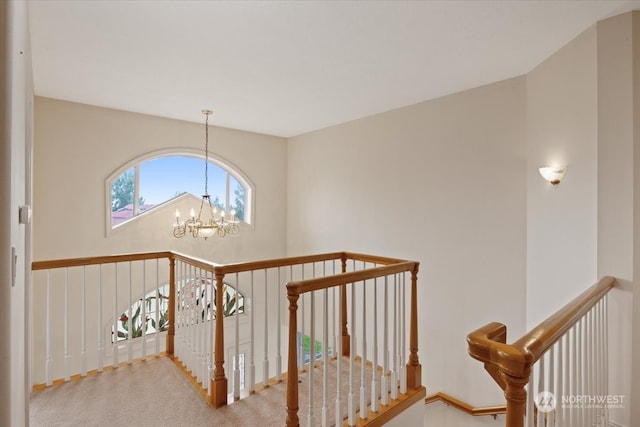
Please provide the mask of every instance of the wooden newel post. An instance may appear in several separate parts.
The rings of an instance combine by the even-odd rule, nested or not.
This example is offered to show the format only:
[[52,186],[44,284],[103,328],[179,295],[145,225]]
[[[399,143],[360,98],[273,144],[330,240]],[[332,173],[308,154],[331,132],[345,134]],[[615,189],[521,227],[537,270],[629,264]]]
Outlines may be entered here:
[[524,420],[527,394],[525,388],[529,380],[529,376],[522,378],[513,377],[503,373],[501,374],[506,384],[506,387],[504,393],[507,403],[506,419],[505,426],[508,427],[524,427]]
[[227,379],[224,370],[224,321],[223,296],[224,274],[215,273],[216,283],[216,308],[214,353],[215,357],[214,362],[214,375],[211,381],[211,403],[214,408],[218,408],[227,404]]
[[168,319],[168,328],[166,346],[166,351],[168,355],[172,357],[174,354],[175,323],[175,290],[176,286],[175,267],[175,259],[172,257],[169,258],[169,268],[170,269],[169,276],[169,296]]
[[[350,338],[348,329],[347,318],[347,287],[345,283],[344,285],[340,286],[341,298],[342,323],[341,327],[342,345],[342,356],[350,356]],[[342,259],[341,272],[345,274],[347,266],[347,261],[346,256],[343,255]]]
[[295,427],[299,426],[298,409],[299,411],[298,394],[298,377],[297,354],[297,302],[300,295],[288,293],[287,295],[289,302],[289,333],[288,356],[287,391],[287,410],[286,427]]
[[415,268],[411,273],[411,290],[410,313],[410,335],[409,350],[410,350],[407,368],[407,386],[412,389],[418,389],[421,385],[421,367],[418,356],[418,329],[417,306],[417,282],[418,264],[416,263]]

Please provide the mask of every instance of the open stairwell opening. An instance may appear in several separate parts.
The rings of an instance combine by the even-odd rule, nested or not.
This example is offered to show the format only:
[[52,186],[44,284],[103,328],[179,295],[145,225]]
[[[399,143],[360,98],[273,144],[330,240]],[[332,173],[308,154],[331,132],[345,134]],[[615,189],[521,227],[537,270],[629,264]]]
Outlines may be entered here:
[[[33,304],[34,345],[32,373],[34,390],[52,391],[51,385],[92,384],[72,379],[91,378],[98,390],[78,388],[75,396],[97,395],[100,401],[108,394],[109,381],[94,379],[118,376],[113,394],[120,396],[119,386],[135,389],[143,382],[148,392],[134,392],[136,398],[148,393],[157,405],[154,386],[159,381],[170,389],[169,395],[194,395],[207,405],[196,410],[187,402],[163,415],[198,425],[214,422],[224,425],[376,426],[394,422],[411,408],[438,401],[472,416],[505,414],[507,427],[541,426],[609,426],[607,405],[580,406],[580,402],[564,402],[565,396],[608,396],[608,293],[617,282],[607,276],[522,337],[507,345],[505,325],[492,322],[468,335],[469,355],[484,363],[485,368],[505,393],[506,405],[477,408],[441,392],[425,398],[418,352],[417,294],[418,263],[384,257],[341,252],[227,265],[220,265],[174,252],[147,253],[33,262],[34,299]],[[107,421],[122,415],[120,402],[101,416]],[[136,410],[128,408],[127,421],[135,420]],[[66,414],[70,398],[58,403]],[[140,409],[152,404],[139,402]],[[47,412],[37,409],[46,420]]]
[[36,388],[45,388],[57,382],[69,382],[73,376],[82,377],[164,355],[174,360],[212,408],[223,408],[268,392],[281,393],[277,403],[281,425],[383,425],[411,406],[422,403],[425,396],[418,353],[417,294],[418,263],[384,257],[341,252],[228,265],[220,265],[173,252],[149,253],[33,262],[34,288],[42,298],[34,300],[34,345],[33,378]]

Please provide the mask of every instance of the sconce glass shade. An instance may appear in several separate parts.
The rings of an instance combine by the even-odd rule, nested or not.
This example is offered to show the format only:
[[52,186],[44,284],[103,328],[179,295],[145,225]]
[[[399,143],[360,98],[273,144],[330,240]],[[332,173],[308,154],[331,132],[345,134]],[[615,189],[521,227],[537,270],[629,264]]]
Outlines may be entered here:
[[542,177],[553,185],[559,184],[566,172],[566,167],[550,166],[540,167],[539,171]]

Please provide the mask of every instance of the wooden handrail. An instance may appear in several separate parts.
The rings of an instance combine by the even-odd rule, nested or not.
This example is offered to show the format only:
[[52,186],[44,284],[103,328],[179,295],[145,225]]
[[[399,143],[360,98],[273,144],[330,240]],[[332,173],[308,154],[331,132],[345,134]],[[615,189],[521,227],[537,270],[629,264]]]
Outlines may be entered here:
[[317,262],[340,259],[344,256],[345,252],[336,252],[334,253],[330,253],[291,257],[279,258],[267,260],[253,261],[221,265],[216,267],[216,272],[222,274],[228,274],[247,271],[274,268],[285,266],[296,265]]
[[565,334],[587,313],[591,310],[600,299],[615,286],[616,282],[615,278],[606,276],[573,300],[512,344],[506,344],[507,334],[507,329],[505,325],[496,322],[490,323],[469,334],[467,338],[468,346],[468,351],[471,357],[484,363],[485,368],[504,391],[507,402],[506,426],[511,427],[521,427],[523,423],[526,395],[525,387],[528,382],[533,365]]
[[168,258],[172,256],[173,252],[169,251],[162,251],[158,252],[138,253],[101,256],[74,258],[39,261],[32,262],[32,270],[57,269],[55,268],[75,267],[89,265],[93,265],[142,260],[153,259]]
[[417,270],[418,262],[413,262],[405,261],[399,263],[363,270],[345,273],[338,275],[328,276],[292,282],[287,283],[287,289],[290,294],[300,295],[304,293],[325,289],[350,283],[372,279],[402,272],[411,272]]
[[469,404],[442,392],[441,392],[425,397],[425,404],[429,404],[435,402],[440,401],[463,412],[473,416],[484,416],[489,415],[495,418],[497,415],[506,413],[506,405],[499,405],[483,407],[474,407]]

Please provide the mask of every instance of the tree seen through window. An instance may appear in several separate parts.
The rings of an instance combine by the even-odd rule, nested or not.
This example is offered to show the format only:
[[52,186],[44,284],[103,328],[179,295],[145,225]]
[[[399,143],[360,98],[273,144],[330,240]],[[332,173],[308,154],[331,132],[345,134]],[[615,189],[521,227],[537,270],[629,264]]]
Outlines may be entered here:
[[[114,179],[111,184],[111,226],[113,227],[165,202],[186,193],[190,193],[199,198],[204,194],[204,165],[202,159],[184,155],[172,155],[159,157],[142,162],[128,169]],[[221,210],[228,211],[235,209],[237,219],[245,221],[246,190],[231,171],[210,162],[209,166],[208,189],[213,205]]]

